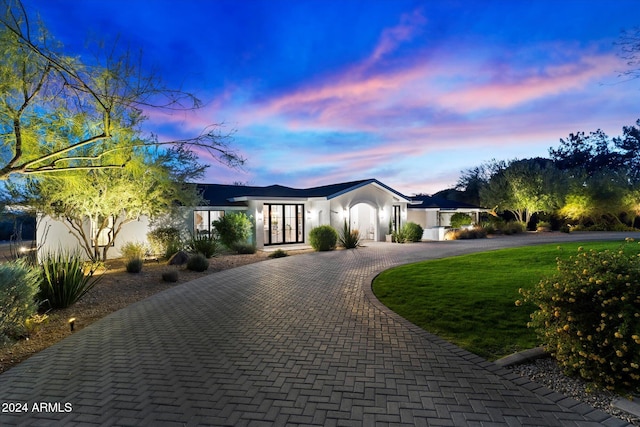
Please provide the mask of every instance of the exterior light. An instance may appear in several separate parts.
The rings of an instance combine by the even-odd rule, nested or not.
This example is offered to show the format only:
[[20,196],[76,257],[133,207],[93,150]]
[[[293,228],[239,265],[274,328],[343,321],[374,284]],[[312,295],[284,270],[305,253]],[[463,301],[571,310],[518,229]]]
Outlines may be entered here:
[[74,330],[74,329],[76,318],[72,317],[73,318],[69,318],[68,321],[70,327],[70,331],[73,332]]

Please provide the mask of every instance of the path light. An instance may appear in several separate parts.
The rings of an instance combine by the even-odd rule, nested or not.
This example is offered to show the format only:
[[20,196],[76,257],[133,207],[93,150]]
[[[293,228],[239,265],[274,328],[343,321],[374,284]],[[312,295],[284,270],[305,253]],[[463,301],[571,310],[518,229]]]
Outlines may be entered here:
[[74,317],[70,318],[69,317],[68,322],[70,327],[70,331],[73,332],[74,330],[74,329],[76,318]]

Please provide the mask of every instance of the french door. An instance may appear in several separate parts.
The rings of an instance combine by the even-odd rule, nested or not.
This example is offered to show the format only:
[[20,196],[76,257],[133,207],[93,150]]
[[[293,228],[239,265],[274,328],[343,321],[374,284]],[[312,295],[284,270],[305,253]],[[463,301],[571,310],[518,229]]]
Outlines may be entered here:
[[264,245],[272,245],[292,243],[304,243],[304,204],[264,204],[263,208],[264,228]]

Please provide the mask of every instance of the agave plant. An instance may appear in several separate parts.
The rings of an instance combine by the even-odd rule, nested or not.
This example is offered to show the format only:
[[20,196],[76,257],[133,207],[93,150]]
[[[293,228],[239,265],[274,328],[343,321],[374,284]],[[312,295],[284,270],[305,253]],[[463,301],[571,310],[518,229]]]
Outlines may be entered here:
[[340,245],[347,249],[357,248],[360,244],[360,235],[358,230],[351,230],[350,226],[345,219],[342,232],[339,238]]
[[75,303],[94,287],[102,276],[93,277],[97,268],[93,265],[88,266],[81,258],[79,254],[66,251],[60,251],[55,253],[51,253],[45,256],[42,261],[42,265],[43,275],[40,287],[39,298],[43,303],[47,303],[52,308],[65,308]]

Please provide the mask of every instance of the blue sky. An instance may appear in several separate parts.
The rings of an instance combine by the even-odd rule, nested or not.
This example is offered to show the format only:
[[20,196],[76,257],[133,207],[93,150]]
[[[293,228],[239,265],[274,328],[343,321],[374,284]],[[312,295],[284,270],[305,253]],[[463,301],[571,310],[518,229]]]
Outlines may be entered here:
[[[627,68],[616,43],[622,31],[640,25],[640,2],[633,0],[535,1],[281,0],[23,0],[30,13],[38,12],[51,33],[65,45],[68,53],[83,54],[88,39],[119,40],[119,44],[143,51],[144,63],[170,85],[196,94],[205,106],[194,113],[152,113],[145,127],[167,140],[200,133],[210,123],[225,123],[225,130],[235,130],[233,146],[249,161],[243,169],[231,170],[213,162],[205,181],[220,183],[243,182],[253,185],[277,184],[304,187],[373,177],[404,193],[431,193],[455,185],[461,171],[493,158],[505,160],[545,155],[571,132],[603,130],[613,137],[640,118],[640,80],[628,81],[618,75]],[[211,162],[204,153],[201,160]]]

